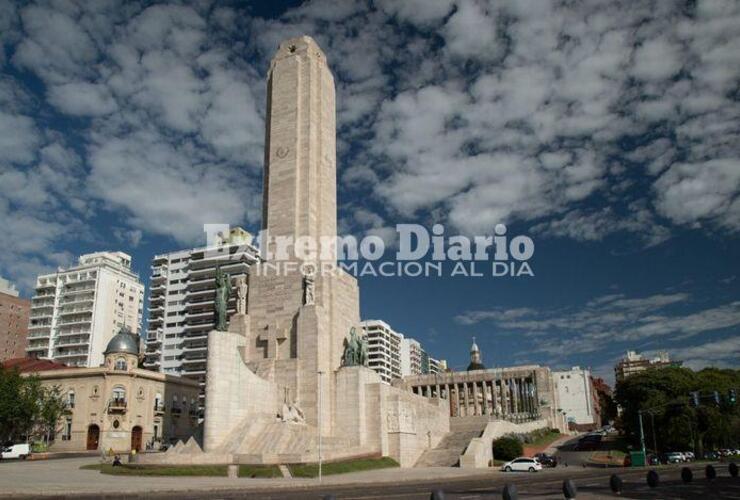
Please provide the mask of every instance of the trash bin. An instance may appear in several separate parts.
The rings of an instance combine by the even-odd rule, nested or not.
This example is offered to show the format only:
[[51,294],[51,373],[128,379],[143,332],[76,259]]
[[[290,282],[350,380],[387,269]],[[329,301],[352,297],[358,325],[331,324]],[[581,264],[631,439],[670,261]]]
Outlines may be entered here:
[[631,451],[630,454],[631,467],[642,467],[646,465],[646,459],[645,454],[641,451]]

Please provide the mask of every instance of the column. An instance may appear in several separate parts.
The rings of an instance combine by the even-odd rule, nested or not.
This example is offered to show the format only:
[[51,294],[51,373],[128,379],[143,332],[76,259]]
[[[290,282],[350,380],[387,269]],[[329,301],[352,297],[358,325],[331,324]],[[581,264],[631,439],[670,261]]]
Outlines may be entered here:
[[436,396],[438,399],[442,399],[441,387],[440,384],[436,384]]
[[488,397],[487,383],[484,379],[481,383],[482,389],[482,415],[490,415]]
[[516,377],[512,379],[513,386],[512,391],[512,397],[513,405],[512,403],[513,412],[516,416],[519,412],[519,397],[518,393],[519,389],[518,379]]
[[469,416],[470,414],[469,397],[468,390],[468,386],[467,382],[463,382],[463,394],[464,398],[465,416]]
[[457,403],[457,409],[456,416],[460,417],[461,415],[462,417],[462,395],[460,389],[460,384],[456,383],[455,386],[455,391]]
[[478,385],[476,381],[473,381],[472,384],[471,392],[473,400],[473,415],[480,415],[480,411],[478,393]]

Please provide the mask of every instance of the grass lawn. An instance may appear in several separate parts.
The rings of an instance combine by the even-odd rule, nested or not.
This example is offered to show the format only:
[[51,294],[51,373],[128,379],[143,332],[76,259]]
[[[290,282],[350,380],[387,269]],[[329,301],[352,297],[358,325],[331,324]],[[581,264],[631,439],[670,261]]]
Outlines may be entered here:
[[278,478],[283,477],[278,466],[272,465],[247,465],[243,464],[238,466],[238,477],[261,478]]
[[227,466],[223,465],[155,465],[133,464],[124,464],[115,467],[110,464],[91,464],[82,466],[81,469],[90,470],[99,470],[101,473],[115,475],[156,476],[227,476]]
[[[388,457],[374,458],[360,459],[338,462],[326,463],[322,465],[322,475],[340,474],[345,473],[395,467],[400,466],[396,461]],[[293,477],[310,478],[318,476],[318,464],[297,464],[295,465],[289,465],[289,469]]]

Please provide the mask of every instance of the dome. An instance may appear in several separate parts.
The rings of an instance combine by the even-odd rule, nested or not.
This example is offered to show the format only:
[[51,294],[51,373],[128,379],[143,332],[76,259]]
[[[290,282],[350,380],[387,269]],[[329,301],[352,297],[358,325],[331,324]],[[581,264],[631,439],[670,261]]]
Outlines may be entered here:
[[472,353],[477,353],[481,351],[475,341],[475,337],[473,337],[473,342],[471,346],[470,351]]
[[125,326],[120,329],[120,331],[109,342],[103,354],[105,355],[122,353],[126,354],[130,354],[138,356],[139,352],[139,342],[138,337],[134,334]]

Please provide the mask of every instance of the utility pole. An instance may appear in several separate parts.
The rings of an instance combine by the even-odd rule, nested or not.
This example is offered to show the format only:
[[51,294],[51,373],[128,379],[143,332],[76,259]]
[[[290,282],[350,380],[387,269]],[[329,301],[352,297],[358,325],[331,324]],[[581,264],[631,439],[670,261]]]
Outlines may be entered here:
[[317,421],[318,423],[318,477],[320,483],[322,480],[322,424],[321,426],[322,421],[323,387],[322,388],[323,371],[318,371],[319,384],[318,405],[318,413],[319,413]]
[[646,459],[646,455],[645,440],[643,428],[643,417],[642,419],[643,410],[638,410],[639,424],[640,438],[641,450],[643,455],[643,459]]

